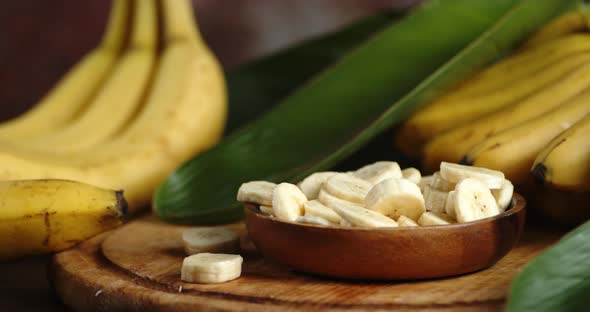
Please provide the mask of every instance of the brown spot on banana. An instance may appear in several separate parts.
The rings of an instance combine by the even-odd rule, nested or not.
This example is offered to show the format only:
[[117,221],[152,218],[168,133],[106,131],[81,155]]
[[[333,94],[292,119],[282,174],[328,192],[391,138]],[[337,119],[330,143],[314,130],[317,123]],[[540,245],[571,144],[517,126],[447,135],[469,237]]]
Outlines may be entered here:
[[125,223],[126,219],[128,211],[128,203],[124,196],[124,192],[123,190],[119,190],[115,192],[116,196],[116,206],[119,211],[121,216],[121,220]]
[[49,212],[47,208],[40,212],[38,213],[25,216],[27,218],[43,217],[45,229],[46,232],[44,240],[42,241],[42,245],[49,248],[51,239],[53,228],[51,225],[50,218],[58,212],[53,211]]
[[495,143],[495,144],[486,149],[487,150],[492,150],[500,147],[502,145],[499,143]]
[[120,217],[115,215],[109,214],[105,215],[102,215],[97,221],[97,222],[102,228],[113,227],[113,225],[116,225],[120,223],[121,219]]
[[49,247],[49,243],[51,235],[51,227],[49,218],[50,216],[49,212],[46,209],[43,213],[44,222],[46,233],[45,239],[43,240],[42,245],[47,247],[48,245]]
[[539,163],[535,165],[531,172],[536,181],[540,183],[540,184],[544,184],[545,183],[545,179],[547,175],[547,168],[543,163]]

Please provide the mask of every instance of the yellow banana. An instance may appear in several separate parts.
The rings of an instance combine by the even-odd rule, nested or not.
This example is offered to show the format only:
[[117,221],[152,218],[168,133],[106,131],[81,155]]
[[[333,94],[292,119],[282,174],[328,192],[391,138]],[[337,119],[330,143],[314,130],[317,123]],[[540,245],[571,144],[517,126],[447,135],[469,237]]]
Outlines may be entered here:
[[109,139],[122,130],[124,127],[139,110],[143,95],[147,90],[156,59],[157,24],[156,5],[155,0],[138,0],[135,6],[135,15],[129,47],[116,64],[114,71],[83,114],[70,124],[58,130],[45,135],[40,135],[26,142],[27,146],[36,149],[49,149],[54,152],[66,150],[77,150],[95,145]]
[[0,212],[0,259],[9,259],[29,255],[41,254],[66,249],[92,236],[120,225],[126,209],[126,205],[122,192],[98,188],[93,186],[76,182],[61,180],[28,180],[26,181],[0,181],[0,197],[2,205]]
[[[513,182],[517,184],[524,184],[530,176],[530,169],[538,153],[554,138],[566,129],[577,122],[586,115],[590,113],[590,89],[587,89],[584,93],[536,118],[527,121],[489,137],[472,148],[465,156],[464,162],[479,167],[484,167],[501,171]],[[584,168],[573,168],[570,170],[579,170]],[[590,163],[585,166],[590,170]],[[590,153],[586,159],[590,160]],[[567,166],[573,166],[569,162]],[[585,137],[589,141],[590,137]]]
[[580,32],[587,32],[589,27],[588,12],[579,10],[577,11],[569,12],[559,16],[535,33],[523,44],[522,49],[531,49],[550,41],[568,34]]
[[[424,146],[423,161],[426,170],[437,170],[441,161],[458,162],[474,146],[486,138],[531,119],[553,109],[581,92],[590,86],[590,63],[588,59],[588,54],[581,64],[577,59],[578,68],[555,83],[546,85],[540,90],[523,99],[515,98],[510,105],[494,113],[478,119],[474,121],[441,134],[435,137]],[[535,78],[523,82],[532,84]],[[507,97],[512,96],[510,92],[502,93]],[[561,63],[552,69],[559,67]]]
[[106,32],[99,46],[84,56],[57,84],[45,97],[30,110],[15,119],[0,124],[0,138],[14,141],[28,138],[54,130],[59,128],[73,119],[85,108],[87,103],[94,97],[111,72],[125,39],[127,18],[130,7],[130,0],[114,0]]
[[[534,161],[533,170],[534,176],[545,184],[563,190],[570,190],[579,192],[583,191],[587,192],[590,191],[590,115],[586,115],[583,119],[579,121],[551,141],[541,152]],[[586,105],[590,106],[587,102]]]
[[463,82],[457,90],[446,95],[437,101],[461,99],[466,97],[485,96],[488,92],[512,85],[512,81],[518,81],[523,78],[527,78],[553,65],[560,60],[590,50],[590,34],[584,33],[568,35],[545,43],[535,48],[516,53],[481,71],[471,78]]
[[525,96],[560,77],[579,66],[579,59],[586,59],[585,52],[590,51],[590,34],[576,34],[555,40],[541,46],[510,57],[492,66],[466,81],[453,90],[423,108],[410,117],[402,126],[397,134],[396,141],[399,147],[408,155],[417,155],[425,141],[444,131],[473,120],[502,108]]
[[149,203],[153,191],[167,176],[171,171],[197,153],[217,142],[222,134],[227,112],[225,85],[221,68],[212,54],[200,38],[192,17],[192,12],[189,0],[163,0],[166,42],[156,70],[154,82],[146,97],[146,101],[138,115],[127,129],[113,140],[98,147],[79,152],[70,152],[69,157],[53,156],[46,153],[33,153],[22,150],[0,151],[0,179],[57,178],[80,181],[107,188],[124,189],[131,211],[136,211]]

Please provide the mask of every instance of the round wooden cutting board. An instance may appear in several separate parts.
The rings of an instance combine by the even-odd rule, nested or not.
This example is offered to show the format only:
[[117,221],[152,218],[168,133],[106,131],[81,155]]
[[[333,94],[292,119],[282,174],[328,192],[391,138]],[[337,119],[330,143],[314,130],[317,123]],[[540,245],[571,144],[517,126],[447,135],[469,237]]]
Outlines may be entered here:
[[[180,280],[180,269],[184,255],[180,233],[187,227],[161,223],[151,216],[146,216],[113,231],[98,236],[81,244],[75,248],[55,255],[51,267],[51,280],[58,294],[66,304],[76,310],[89,311],[182,311],[221,310],[281,311],[290,310],[344,310],[349,311],[382,310],[479,311],[502,310],[511,281],[520,268],[540,252],[558,239],[561,233],[546,233],[534,228],[527,229],[520,244],[493,267],[472,274],[435,280],[378,282],[337,280],[297,273],[261,257],[247,237],[243,224],[234,224],[226,227],[242,234],[242,255],[245,259],[242,275],[239,279],[225,283],[208,285],[185,283]],[[363,250],[350,250],[361,254]]]

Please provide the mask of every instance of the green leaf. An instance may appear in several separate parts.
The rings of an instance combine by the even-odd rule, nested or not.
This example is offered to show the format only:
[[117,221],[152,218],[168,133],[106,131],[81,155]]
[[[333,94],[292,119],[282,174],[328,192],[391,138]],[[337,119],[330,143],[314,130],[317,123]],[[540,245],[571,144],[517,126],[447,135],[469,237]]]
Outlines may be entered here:
[[535,259],[525,267],[523,271],[518,274],[512,286],[511,292],[507,306],[507,311],[533,311],[537,312],[552,311],[569,312],[588,311],[590,304],[590,220],[570,233],[554,246]]
[[154,212],[166,221],[199,224],[228,222],[241,218],[242,210],[235,198],[240,183],[251,180],[296,181],[312,172],[328,168],[360,148],[376,135],[403,119],[413,110],[480,67],[493,61],[526,35],[558,13],[568,1],[560,0],[548,0],[541,2],[530,0],[440,0],[427,2],[406,17],[389,26],[289,96],[268,113],[224,139],[220,144],[189,161],[171,175],[155,194]]
[[380,13],[362,19],[347,26],[340,30],[311,39],[280,51],[264,58],[245,65],[227,73],[227,84],[229,99],[229,113],[226,133],[229,133],[259,116],[300,86],[314,75],[334,63],[346,53],[378,31],[400,17],[402,13]]

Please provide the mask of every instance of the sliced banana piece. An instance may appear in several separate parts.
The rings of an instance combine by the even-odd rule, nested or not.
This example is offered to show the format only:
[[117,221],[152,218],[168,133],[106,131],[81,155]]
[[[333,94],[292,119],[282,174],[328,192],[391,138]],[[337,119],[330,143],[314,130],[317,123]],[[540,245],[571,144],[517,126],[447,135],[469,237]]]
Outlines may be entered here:
[[409,180],[414,183],[417,184],[419,184],[421,180],[421,174],[419,170],[415,168],[411,167],[404,169],[400,172],[402,172],[402,177],[405,179]]
[[419,218],[418,223],[419,224],[423,226],[428,226],[445,225],[455,223],[455,220],[446,214],[434,212],[426,212]]
[[324,184],[324,189],[332,195],[344,200],[356,203],[363,203],[367,194],[371,188],[372,184],[364,180],[348,174],[340,173],[329,178]]
[[210,227],[206,228],[193,228],[182,231],[182,238],[186,253],[190,255],[207,252],[212,253],[238,253],[240,250],[240,238],[238,234],[220,227]]
[[243,259],[240,255],[228,254],[204,253],[200,253],[185,258],[182,265],[181,274],[181,279],[184,281],[194,283],[219,283],[233,280],[240,277]]
[[397,220],[398,225],[401,227],[406,226],[410,227],[415,226],[419,226],[415,221],[403,215],[401,215]]
[[464,179],[468,178],[472,178],[480,180],[483,183],[490,189],[500,189],[502,186],[505,178],[502,172],[485,168],[461,165],[447,162],[442,162],[440,166],[440,175],[449,182],[458,183]]
[[317,198],[320,191],[326,181],[331,177],[339,172],[333,172],[329,171],[327,172],[317,172],[310,175],[298,184],[299,187],[310,201]]
[[341,199],[331,194],[325,190],[321,190],[318,196],[318,201],[327,207],[332,209],[333,205],[338,203],[351,204],[356,204],[354,203]]
[[431,186],[435,189],[445,192],[449,192],[455,189],[456,183],[453,183],[441,177],[440,172],[435,172],[433,175]]
[[405,179],[386,179],[373,187],[367,195],[365,202],[365,206],[369,209],[380,213],[394,219],[404,215],[416,221],[425,210],[425,205],[423,196],[418,186],[410,181]]
[[272,200],[273,214],[279,219],[287,221],[295,221],[296,219],[304,214],[304,210],[303,206],[307,199],[305,195],[296,185],[288,183],[281,183],[275,187],[273,191]]
[[435,212],[444,213],[448,195],[448,192],[442,191],[436,189],[431,186],[426,186],[424,190],[423,195],[425,203],[425,207],[427,211],[431,211]]
[[473,221],[493,216],[499,214],[499,209],[495,199],[490,190],[485,183],[478,179],[472,178],[466,178],[457,184],[455,191],[455,214],[458,221],[462,223]]
[[328,207],[323,204],[318,200],[312,200],[304,203],[304,207],[305,215],[311,215],[323,218],[333,223],[338,224],[343,220],[334,210]]
[[509,206],[512,200],[514,187],[512,183],[508,179],[504,179],[504,183],[500,189],[496,189],[492,190],[492,194],[496,200],[498,207],[500,212],[504,212]]
[[369,227],[395,227],[399,225],[394,220],[383,215],[378,212],[366,209],[361,206],[355,204],[338,202],[331,207],[344,219],[352,224],[356,226]]
[[250,181],[252,182],[243,183],[240,187],[237,194],[237,200],[241,202],[245,202],[254,203],[261,205],[265,205],[269,206],[272,205],[272,197],[273,191],[277,184],[265,181]]
[[434,176],[432,175],[428,176],[425,176],[421,178],[419,183],[418,184],[418,185],[423,193],[426,185],[431,186],[434,179]]
[[456,191],[453,190],[448,193],[447,199],[445,205],[445,213],[451,217],[456,219],[455,209]]
[[308,214],[305,215],[297,218],[296,222],[300,223],[316,225],[329,226],[335,225],[334,224],[327,220],[321,217],[316,216]]
[[267,215],[274,216],[274,214],[272,206],[259,205],[259,210],[263,213]]
[[402,178],[402,172],[400,167],[397,162],[387,161],[379,161],[372,164],[367,165],[353,172],[353,175],[359,178],[367,181],[374,185],[386,179],[395,178]]

